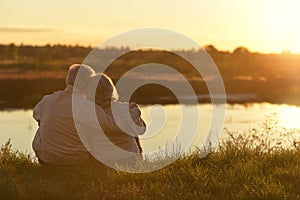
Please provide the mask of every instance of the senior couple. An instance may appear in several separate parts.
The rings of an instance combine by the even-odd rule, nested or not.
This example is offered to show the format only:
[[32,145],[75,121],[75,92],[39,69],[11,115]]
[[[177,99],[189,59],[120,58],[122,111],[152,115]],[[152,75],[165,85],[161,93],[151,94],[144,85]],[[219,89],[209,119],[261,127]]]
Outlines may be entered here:
[[141,118],[141,112],[137,104],[133,103],[122,103],[118,101],[118,94],[114,85],[110,78],[104,74],[96,74],[92,68],[86,65],[80,64],[74,64],[69,68],[66,80],[66,89],[45,96],[38,102],[33,111],[33,117],[38,122],[39,126],[33,141],[33,149],[41,164],[59,165],[63,166],[80,164],[85,162],[92,157],[105,164],[109,165],[115,163],[130,162],[142,159],[142,149],[138,137],[144,133],[146,129],[145,123]]

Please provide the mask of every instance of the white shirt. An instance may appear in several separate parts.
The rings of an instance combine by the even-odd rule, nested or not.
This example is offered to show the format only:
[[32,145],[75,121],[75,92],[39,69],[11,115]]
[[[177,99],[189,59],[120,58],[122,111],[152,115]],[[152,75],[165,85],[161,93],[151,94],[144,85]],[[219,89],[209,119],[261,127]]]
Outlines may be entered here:
[[42,100],[36,105],[33,111],[33,116],[40,124],[33,141],[33,148],[38,158],[47,163],[62,165],[68,165],[77,164],[88,159],[89,154],[79,138],[73,119],[72,102],[80,107],[86,100],[81,95],[73,86],[69,85],[64,90],[55,92],[49,95],[44,96]]
[[[96,105],[91,101],[86,101],[81,110],[77,110],[74,116],[79,136],[85,145],[87,149],[96,159],[105,164],[108,162],[130,159],[138,154],[138,148],[136,143],[134,137],[143,134],[146,129],[145,125],[140,126],[134,123],[131,119],[129,111],[128,103],[113,102],[112,106],[114,115],[113,118],[104,110],[100,106]],[[137,112],[140,112],[139,108]],[[117,123],[120,128],[116,125]]]

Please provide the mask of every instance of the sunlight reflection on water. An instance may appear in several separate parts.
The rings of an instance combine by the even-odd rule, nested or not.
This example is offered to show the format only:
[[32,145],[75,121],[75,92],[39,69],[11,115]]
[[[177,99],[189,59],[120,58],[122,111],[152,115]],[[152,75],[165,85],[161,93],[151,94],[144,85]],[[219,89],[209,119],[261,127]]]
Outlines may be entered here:
[[[231,131],[243,131],[252,128],[261,123],[266,119],[266,115],[276,113],[280,124],[286,128],[300,128],[300,109],[299,107],[282,104],[255,103],[242,105],[243,104],[226,105],[226,117],[224,127]],[[143,117],[149,126],[149,128],[141,140],[145,152],[149,152],[154,150],[161,146],[165,145],[167,141],[175,137],[181,121],[180,109],[180,105],[168,105],[164,106],[142,106]],[[37,128],[37,124],[32,117],[32,110],[14,110],[12,111],[0,111],[0,145],[4,144],[10,138],[14,149],[22,151],[32,152],[31,143]],[[209,131],[209,123],[211,119],[211,104],[203,104],[199,106],[200,114],[200,119],[198,131],[195,139],[193,143],[194,146],[199,146],[202,142],[204,136],[207,131]],[[187,105],[186,109],[193,109],[197,105]],[[163,110],[164,115],[161,114]]]

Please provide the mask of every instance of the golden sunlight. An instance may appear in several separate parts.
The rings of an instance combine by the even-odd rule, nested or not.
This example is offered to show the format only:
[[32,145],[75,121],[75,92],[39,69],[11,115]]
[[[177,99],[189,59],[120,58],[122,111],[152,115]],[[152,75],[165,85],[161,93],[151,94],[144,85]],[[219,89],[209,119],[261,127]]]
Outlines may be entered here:
[[300,27],[298,24],[300,17],[300,12],[297,10],[300,6],[300,1],[296,1],[292,0],[293,1],[275,1],[271,3],[269,1],[264,3],[265,5],[258,20],[262,24],[260,29],[264,39],[268,41],[266,44],[269,45],[270,48],[279,52],[281,48],[286,50],[290,50],[293,53],[300,53],[300,36],[299,38],[300,31]]
[[277,113],[278,115],[280,125],[281,125],[286,128],[295,128],[300,129],[300,108],[295,106],[293,106],[283,105],[278,111]]

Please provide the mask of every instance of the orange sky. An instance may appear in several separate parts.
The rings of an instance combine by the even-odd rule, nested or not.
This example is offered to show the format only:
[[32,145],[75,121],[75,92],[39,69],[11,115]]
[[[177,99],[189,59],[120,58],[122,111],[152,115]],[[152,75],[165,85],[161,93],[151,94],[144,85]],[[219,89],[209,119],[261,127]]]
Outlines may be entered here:
[[61,1],[57,0],[48,1],[44,0],[1,0],[0,13],[0,43],[31,44],[43,45],[48,43],[53,44],[74,44],[95,46],[117,34],[134,29],[146,27],[165,28],[181,33],[196,41],[202,46],[212,44],[218,49],[231,51],[238,46],[245,46],[252,51],[280,53],[284,50],[289,50],[293,53],[300,53],[300,27],[298,22],[300,18],[300,1],[294,0],[284,0],[280,1],[272,0],[246,0],[242,1],[234,0],[221,1],[217,0],[190,0],[186,1],[178,0],[154,0],[150,1],[140,0],[113,0],[109,1],[99,0],[72,1],[68,0]]

